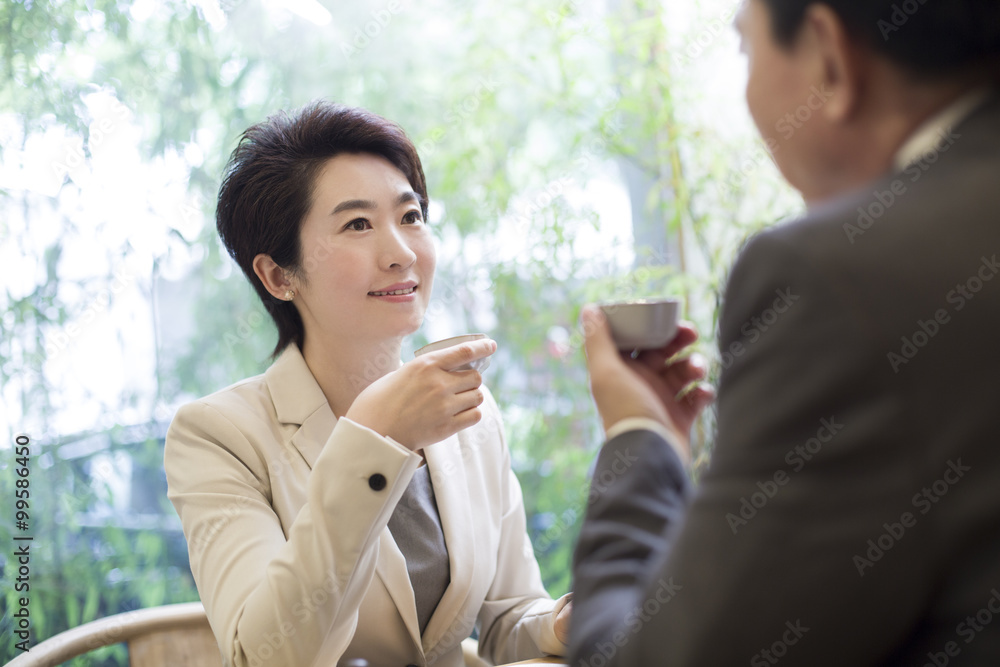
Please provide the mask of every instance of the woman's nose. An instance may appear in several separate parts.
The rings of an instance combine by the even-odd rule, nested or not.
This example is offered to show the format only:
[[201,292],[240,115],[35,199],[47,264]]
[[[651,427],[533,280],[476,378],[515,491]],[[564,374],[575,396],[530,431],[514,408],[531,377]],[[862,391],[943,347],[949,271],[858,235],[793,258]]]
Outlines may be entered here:
[[417,256],[398,229],[393,229],[384,234],[381,251],[381,264],[385,269],[406,268],[413,264]]

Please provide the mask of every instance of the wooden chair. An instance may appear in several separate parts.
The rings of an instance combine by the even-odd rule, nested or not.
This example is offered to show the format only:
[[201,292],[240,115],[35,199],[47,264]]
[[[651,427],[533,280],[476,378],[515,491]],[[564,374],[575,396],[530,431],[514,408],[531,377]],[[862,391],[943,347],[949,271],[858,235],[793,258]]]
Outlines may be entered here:
[[38,644],[8,663],[6,667],[51,667],[98,648],[122,642],[127,642],[131,667],[222,667],[222,658],[201,602],[193,602],[142,609],[109,616],[62,632]]
[[[54,667],[73,658],[101,647],[123,642],[127,643],[131,667],[223,667],[222,658],[201,602],[192,602],[142,609],[109,616],[62,632],[36,645],[3,667]],[[484,667],[488,665],[478,657],[476,640],[466,639],[462,645],[466,665],[470,667]]]

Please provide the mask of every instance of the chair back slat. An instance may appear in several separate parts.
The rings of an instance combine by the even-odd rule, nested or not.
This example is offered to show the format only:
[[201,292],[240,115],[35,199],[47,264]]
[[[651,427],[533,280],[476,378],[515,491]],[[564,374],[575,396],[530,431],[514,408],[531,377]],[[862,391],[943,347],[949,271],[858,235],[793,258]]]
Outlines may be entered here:
[[145,667],[222,667],[222,658],[201,602],[167,605],[121,613],[93,621],[60,633],[38,644],[8,663],[5,667],[52,667],[101,647],[126,642],[129,648],[131,665]]

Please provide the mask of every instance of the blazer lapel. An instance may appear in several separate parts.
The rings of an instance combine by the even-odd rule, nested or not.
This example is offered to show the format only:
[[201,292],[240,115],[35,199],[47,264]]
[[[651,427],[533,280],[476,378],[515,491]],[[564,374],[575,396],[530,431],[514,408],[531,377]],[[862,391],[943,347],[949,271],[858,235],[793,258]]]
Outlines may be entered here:
[[264,374],[279,423],[301,427],[291,437],[290,442],[301,455],[311,470],[322,449],[336,425],[336,419],[322,391],[308,367],[297,346],[293,343],[288,346]]
[[401,616],[415,646],[422,646],[415,603],[414,592],[410,581],[405,559],[393,538],[388,528],[384,528],[380,536],[379,549],[379,556],[376,567],[376,572],[389,593],[397,610]]
[[474,575],[475,533],[471,503],[459,440],[456,435],[426,448],[425,452],[449,556],[450,570],[450,583],[427,625],[424,635],[424,650],[427,654],[438,644],[455,622],[465,623],[464,619],[458,618],[470,593]]

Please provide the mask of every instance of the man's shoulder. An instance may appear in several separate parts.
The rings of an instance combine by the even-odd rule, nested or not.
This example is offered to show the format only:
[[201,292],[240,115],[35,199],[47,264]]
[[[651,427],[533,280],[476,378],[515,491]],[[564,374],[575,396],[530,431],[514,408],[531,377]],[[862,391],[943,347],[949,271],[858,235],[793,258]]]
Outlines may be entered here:
[[810,210],[803,216],[785,221],[760,233],[748,243],[746,250],[772,255],[796,257],[805,265],[820,269],[833,266],[839,272],[886,272],[927,271],[928,265],[940,266],[977,259],[980,251],[1000,246],[1000,189],[996,183],[996,174],[1000,173],[1000,149],[995,155],[984,156],[975,149],[938,159],[934,164],[920,161]]

